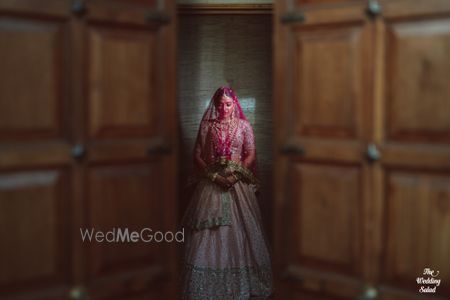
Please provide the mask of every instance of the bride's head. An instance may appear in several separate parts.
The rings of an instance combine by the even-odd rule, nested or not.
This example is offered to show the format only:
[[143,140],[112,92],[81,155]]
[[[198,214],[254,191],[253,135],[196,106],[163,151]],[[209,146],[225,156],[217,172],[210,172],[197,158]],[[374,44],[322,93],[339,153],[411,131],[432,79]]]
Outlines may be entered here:
[[214,105],[218,113],[218,117],[220,120],[227,119],[231,117],[232,117],[235,107],[236,102],[236,98],[235,94],[231,88],[225,87],[219,87],[221,88],[217,89],[213,97]]

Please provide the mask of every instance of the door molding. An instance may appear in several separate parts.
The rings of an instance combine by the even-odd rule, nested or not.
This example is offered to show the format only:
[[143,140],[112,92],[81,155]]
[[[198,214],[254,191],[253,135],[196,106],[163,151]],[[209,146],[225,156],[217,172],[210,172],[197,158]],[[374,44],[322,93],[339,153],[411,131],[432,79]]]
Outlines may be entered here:
[[272,14],[273,8],[273,4],[181,4],[177,5],[177,14],[218,14],[222,15],[225,14],[229,15],[234,14]]

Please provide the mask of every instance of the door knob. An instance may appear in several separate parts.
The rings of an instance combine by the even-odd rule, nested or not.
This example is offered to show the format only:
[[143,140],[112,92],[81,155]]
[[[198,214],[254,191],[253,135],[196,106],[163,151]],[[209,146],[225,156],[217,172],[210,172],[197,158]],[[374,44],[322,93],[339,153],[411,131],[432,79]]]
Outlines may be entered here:
[[72,300],[89,300],[89,297],[87,293],[85,288],[81,286],[77,286],[72,288],[69,293],[69,298]]
[[381,14],[382,12],[382,8],[378,0],[368,0],[368,4],[366,12],[370,17],[375,17]]
[[146,16],[145,18],[146,22],[152,23],[153,22],[159,23],[162,24],[166,24],[170,22],[170,18],[169,15],[163,12],[149,12]]
[[366,286],[362,292],[358,297],[357,300],[374,300],[378,298],[378,291],[375,287],[371,286]]
[[72,147],[71,152],[72,157],[78,159],[79,159],[83,158],[86,154],[86,149],[84,145],[82,144],[76,144],[76,145]]
[[81,16],[85,14],[87,9],[86,10],[86,5],[84,1],[82,0],[75,0],[72,4],[72,9],[71,9],[74,14],[78,16]]
[[168,146],[164,144],[160,144],[158,145],[152,146],[148,148],[147,153],[150,155],[167,154],[168,154],[171,152],[171,148]]
[[381,154],[376,145],[372,143],[368,145],[366,152],[366,156],[369,161],[369,162],[373,162],[377,161],[381,158]]
[[297,12],[290,12],[292,13],[287,13],[281,16],[280,19],[281,23],[285,24],[296,23],[301,23],[305,21],[305,17],[304,14]]
[[291,155],[303,155],[305,154],[305,150],[300,146],[289,144],[287,144],[281,148],[281,152],[282,154]]

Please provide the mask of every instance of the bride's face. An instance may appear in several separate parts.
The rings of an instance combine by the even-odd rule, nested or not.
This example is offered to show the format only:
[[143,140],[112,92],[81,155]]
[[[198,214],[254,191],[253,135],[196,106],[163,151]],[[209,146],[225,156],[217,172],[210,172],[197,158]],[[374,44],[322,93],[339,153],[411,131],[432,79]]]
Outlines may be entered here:
[[219,119],[225,119],[230,117],[234,109],[234,103],[232,98],[225,96],[223,96],[220,100],[215,103],[216,108],[219,114]]

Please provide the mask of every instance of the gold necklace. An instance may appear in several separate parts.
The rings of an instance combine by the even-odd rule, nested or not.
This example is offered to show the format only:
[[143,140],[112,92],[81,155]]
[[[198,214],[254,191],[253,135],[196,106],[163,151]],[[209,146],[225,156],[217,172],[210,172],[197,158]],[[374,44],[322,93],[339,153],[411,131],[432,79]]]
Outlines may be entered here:
[[237,129],[238,125],[238,120],[235,118],[231,118],[229,121],[225,122],[221,122],[217,119],[213,124],[214,130],[215,128],[217,138],[220,143],[220,149],[219,150],[219,146],[216,141],[215,146],[217,152],[218,151],[223,152],[226,148],[230,148],[227,150],[231,150],[231,146],[233,143],[236,136]]

